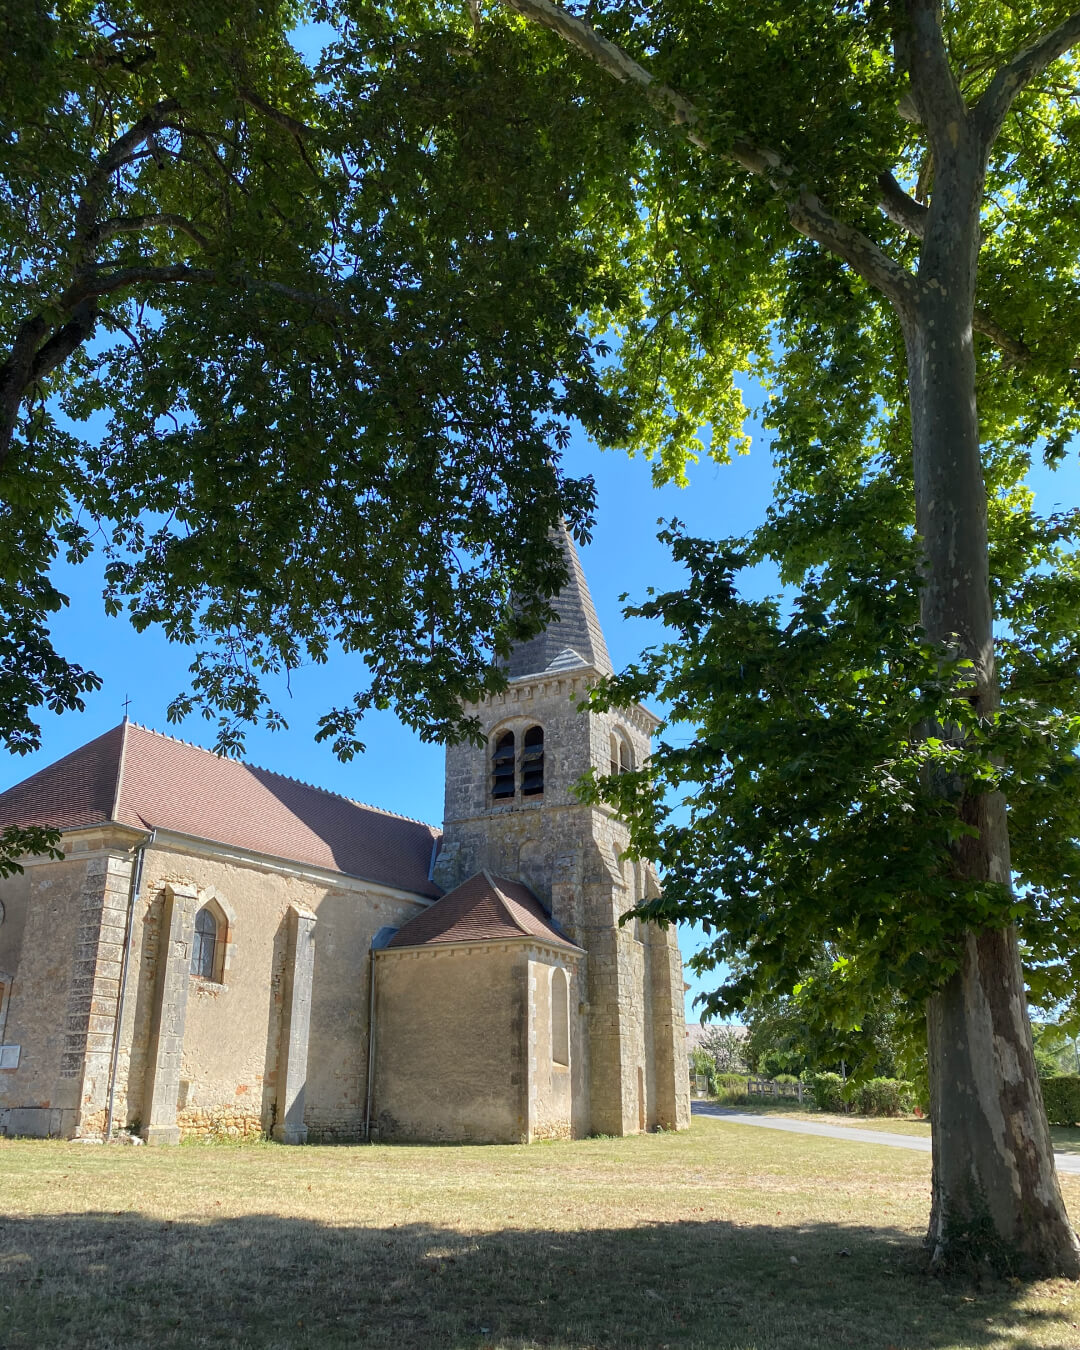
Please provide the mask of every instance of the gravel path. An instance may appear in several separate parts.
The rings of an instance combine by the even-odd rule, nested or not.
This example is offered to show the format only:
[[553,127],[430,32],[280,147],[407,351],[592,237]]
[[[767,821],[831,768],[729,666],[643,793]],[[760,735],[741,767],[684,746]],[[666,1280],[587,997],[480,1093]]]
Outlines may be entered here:
[[[868,1143],[929,1153],[931,1149],[931,1139],[866,1129],[746,1113],[705,1102],[693,1101],[691,1107],[693,1114],[712,1117],[739,1124],[842,1140]],[[1080,1174],[1080,1155],[1055,1153],[1056,1170],[1063,1173]]]

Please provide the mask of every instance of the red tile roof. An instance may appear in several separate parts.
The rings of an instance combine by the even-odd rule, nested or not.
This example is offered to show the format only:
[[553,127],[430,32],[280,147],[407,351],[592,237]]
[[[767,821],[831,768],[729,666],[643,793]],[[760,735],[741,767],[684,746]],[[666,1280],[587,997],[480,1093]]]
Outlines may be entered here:
[[441,891],[429,878],[433,847],[440,831],[429,825],[385,812],[288,777],[233,760],[131,723],[124,723],[0,795],[0,826],[39,824],[64,830],[111,821],[141,829],[157,828],[377,882],[424,896],[437,897]]
[[579,949],[562,934],[542,905],[525,885],[483,872],[472,876],[402,927],[387,944],[388,948],[532,937],[575,951]]

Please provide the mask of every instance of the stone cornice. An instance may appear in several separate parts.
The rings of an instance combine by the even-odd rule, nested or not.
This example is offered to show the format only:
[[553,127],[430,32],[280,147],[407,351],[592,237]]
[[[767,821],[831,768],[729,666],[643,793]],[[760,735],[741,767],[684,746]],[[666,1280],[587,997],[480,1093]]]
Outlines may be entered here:
[[[549,697],[563,695],[572,700],[582,700],[603,675],[595,666],[584,665],[574,668],[515,677],[510,679],[506,689],[491,695],[479,703],[465,704],[466,710],[505,707],[509,709],[518,704],[524,704],[534,697]],[[649,738],[663,720],[642,704],[633,704],[616,711]]]

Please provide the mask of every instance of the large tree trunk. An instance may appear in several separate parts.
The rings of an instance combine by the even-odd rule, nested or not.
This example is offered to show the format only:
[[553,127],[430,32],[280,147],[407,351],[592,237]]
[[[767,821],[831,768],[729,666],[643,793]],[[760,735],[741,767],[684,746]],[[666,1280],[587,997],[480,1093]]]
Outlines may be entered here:
[[[936,1266],[990,1262],[993,1268],[1034,1275],[1080,1275],[1080,1251],[1061,1198],[1036,1067],[1015,929],[969,933],[960,970],[928,1007],[929,1062],[933,1140],[932,1214],[928,1240]],[[978,709],[989,714],[997,705],[989,576],[986,497],[979,443],[972,327],[980,181],[958,175],[951,184],[936,182],[935,197],[957,210],[952,219],[932,218],[925,242],[916,300],[904,323],[908,354],[917,524],[925,548],[921,619],[928,636],[974,661]],[[963,814],[979,831],[955,848],[953,866],[957,879],[1012,883],[1005,804],[1000,795],[982,794],[962,804]]]

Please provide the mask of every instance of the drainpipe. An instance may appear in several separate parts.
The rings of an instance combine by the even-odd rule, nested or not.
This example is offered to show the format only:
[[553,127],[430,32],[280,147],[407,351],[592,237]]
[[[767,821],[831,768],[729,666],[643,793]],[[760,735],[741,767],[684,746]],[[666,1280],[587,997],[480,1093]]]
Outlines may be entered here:
[[376,1001],[375,995],[376,949],[373,942],[369,956],[370,965],[369,980],[370,993],[369,1002],[369,1027],[365,1108],[364,1139],[370,1144],[371,1114],[374,1071],[375,1033],[376,1029],[375,1018]]
[[134,910],[140,888],[146,849],[154,843],[157,829],[152,829],[139,845],[134,861],[128,899],[127,920],[110,1069],[107,1115],[104,1131],[104,1138],[106,1142],[111,1138],[113,1126],[115,1098],[123,1014],[125,1005],[134,923]]

